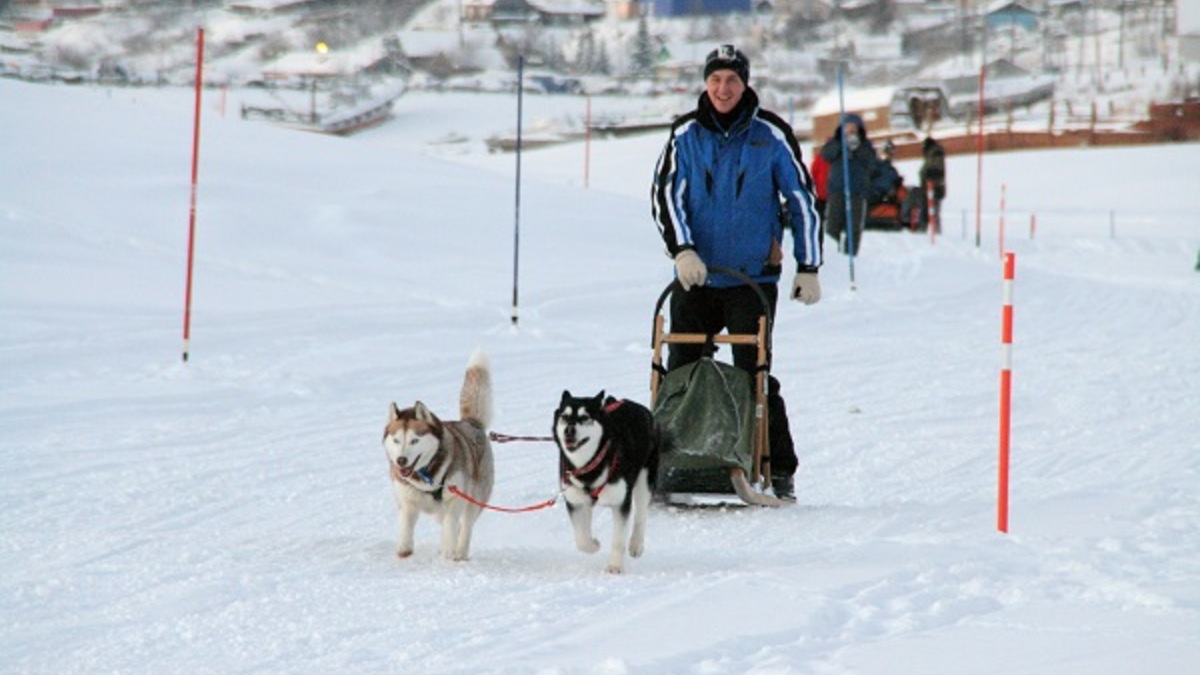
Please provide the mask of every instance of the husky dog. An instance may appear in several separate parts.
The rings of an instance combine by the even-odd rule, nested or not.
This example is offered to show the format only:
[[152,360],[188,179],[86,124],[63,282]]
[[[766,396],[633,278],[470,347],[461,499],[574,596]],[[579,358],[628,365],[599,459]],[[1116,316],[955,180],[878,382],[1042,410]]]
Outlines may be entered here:
[[481,511],[481,504],[489,500],[494,482],[494,462],[487,431],[492,415],[492,391],[489,364],[485,354],[477,350],[469,360],[460,397],[460,421],[442,421],[418,400],[413,407],[401,410],[393,401],[383,436],[383,444],[389,460],[390,475],[399,511],[399,540],[397,554],[402,559],[413,554],[413,532],[420,512],[432,514],[441,524],[441,556],[449,560],[460,561],[468,558],[473,526]]
[[628,541],[628,553],[636,558],[643,553],[647,513],[656,477],[660,451],[664,450],[665,441],[649,410],[638,403],[606,397],[603,391],[591,398],[578,398],[565,391],[554,415],[553,435],[560,453],[560,470],[564,496],[574,531],[577,548],[586,553],[595,553],[601,545],[592,535],[593,506],[605,506],[613,508],[612,549],[606,571],[616,574],[623,573],[629,520],[632,511],[633,525]]

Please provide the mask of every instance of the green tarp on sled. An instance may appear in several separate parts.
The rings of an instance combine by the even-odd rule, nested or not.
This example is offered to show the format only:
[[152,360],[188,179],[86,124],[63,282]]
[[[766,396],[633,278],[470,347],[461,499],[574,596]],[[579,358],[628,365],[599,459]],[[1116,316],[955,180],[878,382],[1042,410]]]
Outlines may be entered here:
[[733,489],[728,477],[730,468],[741,467],[751,476],[753,465],[754,441],[754,401],[751,377],[746,372],[732,365],[709,358],[702,359],[668,372],[659,387],[654,416],[673,440],[674,449],[661,457],[657,489],[664,492],[684,492],[731,493]]

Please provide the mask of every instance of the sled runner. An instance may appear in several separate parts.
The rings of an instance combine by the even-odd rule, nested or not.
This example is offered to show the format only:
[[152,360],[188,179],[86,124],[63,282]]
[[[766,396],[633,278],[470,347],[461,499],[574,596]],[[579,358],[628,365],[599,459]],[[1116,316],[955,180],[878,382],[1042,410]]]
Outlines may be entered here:
[[[750,505],[780,506],[788,503],[757,489],[770,483],[768,436],[767,371],[771,314],[769,302],[759,286],[742,273],[728,268],[712,266],[710,271],[735,277],[752,287],[764,306],[756,334],[728,334],[678,333],[665,331],[664,304],[673,292],[683,291],[676,279],[664,289],[656,304],[652,342],[654,351],[651,378],[651,405],[656,421],[672,438],[673,449],[660,457],[656,491],[668,502],[687,505],[718,503],[736,498]],[[737,366],[711,358],[719,344],[756,346],[758,369],[754,378]],[[663,346],[670,344],[707,344],[706,357],[668,372],[663,365]]]

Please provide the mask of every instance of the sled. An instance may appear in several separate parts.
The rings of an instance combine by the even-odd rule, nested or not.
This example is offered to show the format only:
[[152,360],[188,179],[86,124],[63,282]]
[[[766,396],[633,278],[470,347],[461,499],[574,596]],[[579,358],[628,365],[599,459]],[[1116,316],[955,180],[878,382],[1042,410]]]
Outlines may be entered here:
[[[769,302],[760,287],[747,276],[729,268],[711,266],[709,271],[735,277],[753,288],[764,306],[756,334],[717,334],[668,332],[662,307],[673,292],[683,291],[677,279],[672,281],[659,296],[655,309],[652,343],[651,406],[656,421],[672,439],[672,448],[660,457],[656,489],[659,497],[671,504],[697,506],[737,503],[774,507],[792,504],[762,490],[770,481],[767,391],[767,370],[771,314]],[[718,345],[749,345],[757,348],[757,370],[754,377],[736,366],[713,358]],[[663,347],[670,344],[707,344],[706,355],[694,362],[668,372],[663,365]]]
[[902,216],[902,209],[908,194],[908,189],[902,185],[897,188],[896,197],[878,202],[870,206],[864,226],[866,230],[898,231],[908,226]]

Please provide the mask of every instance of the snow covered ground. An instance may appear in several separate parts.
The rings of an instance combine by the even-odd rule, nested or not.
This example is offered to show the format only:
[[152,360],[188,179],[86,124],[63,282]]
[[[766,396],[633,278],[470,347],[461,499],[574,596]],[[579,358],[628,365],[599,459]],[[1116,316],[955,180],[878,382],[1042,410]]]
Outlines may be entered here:
[[[437,531],[422,519],[413,558],[395,558],[395,511],[379,439],[389,403],[422,400],[452,418],[465,362],[475,346],[490,353],[498,395],[497,432],[545,435],[562,389],[648,399],[652,303],[672,274],[648,214],[648,182],[662,135],[591,143],[588,188],[583,189],[584,145],[563,145],[522,158],[519,326],[511,326],[515,157],[485,153],[478,119],[516,119],[511,97],[404,96],[390,124],[345,140],[217,116],[206,100],[201,158],[190,363],[181,362],[192,110],[190,93],[42,87],[0,80],[0,513],[0,673],[308,672],[1125,674],[1190,672],[1200,660],[1200,315],[1198,145],[994,155],[984,161],[982,244],[974,246],[975,158],[951,157],[945,237],[867,233],[850,291],[846,258],[829,255],[821,304],[780,308],[775,355],[801,457],[797,506],[775,510],[653,510],[645,552],[622,577],[604,574],[604,558],[575,551],[563,505],[523,515],[483,514],[468,563],[437,560]],[[1002,183],[1007,204],[1005,246],[1017,254],[1011,533],[995,531],[1001,272],[997,228]],[[556,450],[548,443],[497,444],[496,504],[531,505],[556,493]]]

